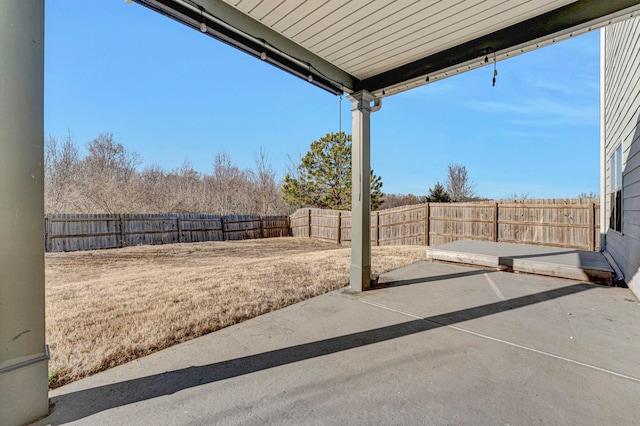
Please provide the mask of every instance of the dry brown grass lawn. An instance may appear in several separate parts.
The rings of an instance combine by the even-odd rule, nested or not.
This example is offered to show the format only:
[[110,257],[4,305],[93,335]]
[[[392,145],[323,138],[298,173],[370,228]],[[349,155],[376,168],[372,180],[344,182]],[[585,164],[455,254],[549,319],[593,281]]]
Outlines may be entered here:
[[[46,260],[47,341],[51,348],[52,358],[49,365],[51,386],[56,387],[184,341],[347,285],[349,273],[350,248],[307,238],[275,238],[249,241],[140,246],[121,249],[67,253],[47,253]],[[372,262],[373,273],[380,274],[424,259],[425,247],[415,246],[373,247]]]

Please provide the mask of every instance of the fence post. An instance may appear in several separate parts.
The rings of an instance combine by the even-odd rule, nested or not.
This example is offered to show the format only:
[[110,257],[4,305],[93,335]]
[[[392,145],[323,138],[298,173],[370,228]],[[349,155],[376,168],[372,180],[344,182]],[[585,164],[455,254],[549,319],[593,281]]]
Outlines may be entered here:
[[589,231],[589,242],[590,250],[595,251],[596,249],[595,244],[596,246],[596,241],[595,232],[596,234],[595,225],[595,213],[596,209],[595,207],[595,203],[591,203],[590,213],[589,218],[589,226],[590,224]]
[[379,246],[380,244],[380,220],[379,211],[376,211],[376,246]]
[[340,244],[341,244],[341,212],[338,212],[338,217],[337,215],[338,220],[337,229],[337,243]]
[[120,246],[121,248],[125,247],[125,238],[124,223],[123,214],[119,214],[120,237]]
[[177,221],[178,240],[179,243],[183,242],[182,241],[182,228],[181,223],[180,214],[178,214],[176,215]]
[[225,222],[224,216],[219,220],[221,220],[222,234],[223,238],[221,239],[224,241],[226,241],[226,237]]
[[260,234],[259,238],[265,238],[264,234],[263,225],[263,220],[261,215],[260,217]]
[[308,211],[308,237],[311,237],[312,233],[311,213],[311,208],[309,208]]
[[50,253],[51,249],[51,217],[48,213],[45,218],[45,251]]
[[499,219],[498,221],[499,213],[499,203],[497,202],[495,203],[494,204],[494,241],[497,242],[499,241]]
[[425,237],[424,242],[426,246],[429,246],[430,240],[429,242],[430,220],[430,206],[428,202],[427,202],[425,206]]
[[293,231],[291,225],[291,216],[287,216],[287,235],[289,236],[293,236]]
[[163,245],[165,242],[165,222],[164,218],[160,221],[161,227],[161,232],[162,230],[161,237],[161,241]]

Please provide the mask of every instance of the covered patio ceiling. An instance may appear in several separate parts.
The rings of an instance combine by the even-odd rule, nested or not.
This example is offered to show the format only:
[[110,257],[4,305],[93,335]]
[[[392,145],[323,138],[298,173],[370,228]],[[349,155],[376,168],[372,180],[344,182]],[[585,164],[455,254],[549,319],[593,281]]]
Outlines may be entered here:
[[141,4],[266,61],[333,93],[368,91],[378,98],[410,89],[522,53],[640,14],[640,0],[331,0],[133,0]]

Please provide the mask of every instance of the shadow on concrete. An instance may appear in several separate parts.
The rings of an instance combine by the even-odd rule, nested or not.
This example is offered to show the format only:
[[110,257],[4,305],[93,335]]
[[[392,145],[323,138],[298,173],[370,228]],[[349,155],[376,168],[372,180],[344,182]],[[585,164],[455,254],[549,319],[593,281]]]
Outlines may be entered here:
[[397,287],[409,285],[426,283],[430,282],[461,278],[470,276],[496,272],[494,269],[475,269],[474,270],[457,273],[448,274],[425,277],[420,277],[412,279],[392,281],[383,281],[371,286],[370,290],[373,290],[391,287]]
[[558,252],[536,253],[520,255],[499,256],[498,259],[500,265],[509,266],[513,267],[513,259],[535,259],[539,258],[573,254],[577,255],[579,261],[577,266],[582,267],[589,267],[593,266],[593,259],[596,257],[602,256],[599,252],[593,251],[581,250],[577,250],[562,251]]
[[576,284],[537,293],[508,300],[460,310],[435,316],[303,344],[202,366],[191,367],[61,395],[52,399],[53,413],[43,421],[48,425],[59,425],[78,420],[105,410],[171,394],[190,388],[301,361],[315,358],[419,333],[473,319],[484,317],[508,310],[515,309],[578,293],[595,287],[587,284]]
[[542,253],[532,254],[518,255],[500,256],[499,259],[500,265],[504,261],[511,259],[520,259],[533,258],[553,256],[569,254],[576,254],[580,255],[581,251],[579,250],[569,250],[571,251],[553,252]]

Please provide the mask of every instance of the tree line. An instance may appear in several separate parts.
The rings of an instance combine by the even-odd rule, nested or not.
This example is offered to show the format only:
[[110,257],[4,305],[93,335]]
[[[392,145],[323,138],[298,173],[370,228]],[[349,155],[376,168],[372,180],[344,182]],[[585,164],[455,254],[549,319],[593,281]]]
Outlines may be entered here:
[[[349,210],[351,206],[351,135],[340,133],[330,133],[311,143],[309,151],[297,161],[289,157],[288,172],[281,182],[277,180],[276,173],[263,149],[254,155],[254,168],[243,170],[233,163],[228,153],[220,152],[215,155],[210,173],[200,173],[186,160],[179,168],[168,171],[156,166],[148,166],[139,171],[141,160],[138,154],[129,151],[109,133],[101,134],[86,144],[86,155],[81,155],[79,146],[69,134],[63,140],[53,135],[45,139],[45,209],[47,213],[192,213],[276,215],[289,214],[297,208],[314,207]],[[382,193],[382,178],[370,170],[372,210],[429,202],[453,202],[478,200],[474,183],[470,180],[465,165],[449,164],[447,178],[444,184],[438,182],[424,195]]]
[[53,135],[45,139],[45,212],[50,213],[168,213],[254,214],[263,215],[287,214],[291,209],[283,202],[275,172],[267,155],[262,149],[255,156],[255,166],[251,169],[242,169],[235,165],[227,152],[219,152],[214,156],[211,173],[198,173],[187,160],[179,168],[168,171],[156,166],[149,166],[138,171],[141,161],[139,155],[129,151],[109,133],[103,133],[86,144],[86,155],[82,156],[79,147],[69,133],[64,141]]

